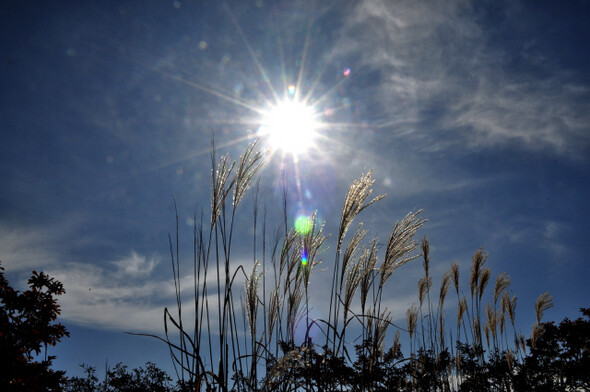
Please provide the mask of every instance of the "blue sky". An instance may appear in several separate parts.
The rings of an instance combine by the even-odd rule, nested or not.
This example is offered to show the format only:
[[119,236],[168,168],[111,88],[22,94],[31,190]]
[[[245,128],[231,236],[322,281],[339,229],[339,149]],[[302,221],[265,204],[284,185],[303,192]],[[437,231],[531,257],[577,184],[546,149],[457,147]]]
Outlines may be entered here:
[[[418,233],[430,237],[435,286],[454,259],[466,278],[472,254],[481,246],[488,252],[492,277],[507,271],[519,301],[517,319],[527,336],[534,321],[533,303],[538,295],[549,290],[556,306],[546,312],[545,320],[575,318],[590,296],[587,250],[590,186],[590,99],[589,2],[469,1],[430,2],[362,1],[313,2],[260,0],[219,2],[161,1],[155,2],[14,2],[0,7],[0,259],[12,284],[22,287],[31,269],[48,271],[64,283],[67,293],[61,300],[64,322],[73,335],[53,350],[57,366],[75,374],[81,362],[97,365],[122,361],[134,367],[149,361],[170,369],[166,348],[157,342],[127,335],[123,331],[163,332],[162,309],[175,303],[167,235],[174,232],[174,198],[178,204],[183,261],[191,260],[191,216],[209,205],[210,141],[213,133],[220,153],[229,152],[234,159],[255,139],[263,119],[258,111],[268,109],[274,95],[287,97],[287,85],[297,85],[299,96],[308,96],[321,124],[315,147],[299,157],[298,168],[307,210],[317,210],[328,232],[335,233],[346,188],[359,175],[373,169],[375,192],[388,196],[361,216],[371,233],[385,240],[393,222],[420,208],[428,222]],[[386,301],[396,319],[404,319],[406,308],[417,301],[416,282],[422,276],[420,261],[396,270]],[[269,225],[281,224],[274,212],[279,209],[281,153],[274,154],[261,173],[264,205],[269,209]],[[252,198],[240,218],[239,262],[252,265],[249,220]],[[316,312],[326,307],[320,284],[329,273],[317,272]],[[294,219],[298,206],[289,204],[290,220]],[[329,267],[333,253],[329,249],[323,262]]]

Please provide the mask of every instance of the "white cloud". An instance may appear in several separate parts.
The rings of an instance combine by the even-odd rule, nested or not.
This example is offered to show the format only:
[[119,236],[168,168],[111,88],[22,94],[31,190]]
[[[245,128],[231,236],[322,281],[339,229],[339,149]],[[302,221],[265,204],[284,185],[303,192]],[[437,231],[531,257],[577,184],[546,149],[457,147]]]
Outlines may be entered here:
[[68,263],[47,272],[65,285],[66,294],[58,299],[62,309],[62,317],[66,320],[77,324],[106,329],[139,331],[152,331],[157,329],[161,330],[161,323],[163,307],[155,302],[153,297],[157,293],[161,296],[163,301],[171,302],[173,292],[167,284],[146,280],[132,280],[123,274],[119,274],[116,270],[107,270],[97,266],[79,263]]
[[54,264],[58,262],[60,258],[55,230],[16,226],[12,226],[0,224],[0,259],[4,267],[9,271],[17,271],[37,269],[41,267]]
[[[48,273],[64,284],[67,293],[58,300],[62,308],[62,318],[68,322],[104,329],[134,332],[162,333],[164,329],[163,318],[164,308],[168,307],[172,314],[176,314],[176,299],[173,278],[163,279],[156,277],[153,269],[158,261],[157,256],[147,257],[132,251],[130,257],[103,264],[107,267],[78,263],[68,263],[53,267]],[[185,321],[194,319],[194,287],[192,272],[182,276],[180,282],[184,304],[183,310]],[[216,287],[216,274],[214,269],[210,268],[207,279],[209,300],[211,308],[212,319],[210,323],[213,329],[216,325],[217,294]],[[234,286],[238,292],[243,288],[243,274],[238,274],[234,282]],[[116,265],[112,270],[108,265]]]
[[150,274],[156,265],[160,262],[160,258],[153,256],[149,260],[144,256],[139,255],[136,251],[132,251],[130,255],[119,260],[113,262],[120,272],[127,275],[131,277],[144,277]]
[[[515,143],[532,150],[547,149],[574,157],[582,155],[583,150],[590,142],[588,135],[590,114],[588,86],[577,81],[573,73],[564,69],[552,69],[549,63],[537,62],[535,66],[541,71],[535,73],[516,69],[510,65],[514,50],[505,48],[496,40],[490,39],[490,33],[478,21],[478,16],[468,2],[410,2],[369,0],[361,2],[348,22],[342,43],[334,49],[337,55],[350,56],[361,59],[363,67],[374,70],[380,75],[377,94],[371,92],[368,97],[374,96],[378,105],[382,106],[386,117],[381,125],[402,137],[418,140],[425,150],[445,149],[457,144],[483,148],[499,144]],[[526,60],[526,40],[515,35],[514,40],[524,46],[522,57]],[[504,9],[508,19],[515,9]]]

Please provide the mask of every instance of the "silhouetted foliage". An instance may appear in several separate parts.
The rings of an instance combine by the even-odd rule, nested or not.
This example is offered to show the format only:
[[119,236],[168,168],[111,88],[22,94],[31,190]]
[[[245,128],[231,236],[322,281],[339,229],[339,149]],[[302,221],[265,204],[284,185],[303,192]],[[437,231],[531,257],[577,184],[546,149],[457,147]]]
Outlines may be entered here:
[[[557,327],[553,322],[541,323],[543,332],[537,339],[534,349],[528,340],[529,354],[519,361],[508,351],[495,350],[488,353],[481,347],[457,342],[458,361],[446,348],[439,352],[421,349],[405,358],[399,344],[387,350],[374,350],[375,346],[372,340],[368,339],[355,347],[355,359],[352,363],[343,356],[334,356],[329,347],[322,347],[320,351],[312,344],[300,346],[284,341],[280,343],[281,355],[268,361],[265,378],[260,380],[248,380],[241,372],[233,375],[235,386],[229,390],[236,391],[262,390],[269,391],[372,391],[376,392],[397,391],[561,391],[590,389],[590,377],[587,371],[590,365],[590,309],[581,309],[586,318],[572,321],[566,318]],[[173,383],[171,378],[154,364],[149,362],[145,366],[132,370],[120,363],[107,370],[103,381],[99,381],[94,367],[82,365],[86,377],[72,377],[62,384],[65,392],[135,392],[154,391],[159,392],[214,391],[216,387],[180,380]]]
[[[66,329],[62,324],[54,322],[60,313],[60,308],[55,297],[65,293],[63,285],[59,282],[43,273],[38,273],[34,271],[28,281],[30,289],[21,293],[9,286],[9,282],[4,278],[4,268],[0,267],[0,391],[57,391],[64,376],[64,372],[50,369],[54,356],[47,356],[47,346],[53,346],[65,336],[70,336]],[[45,349],[45,358],[39,362],[36,358]]]
[[64,392],[95,392],[100,390],[100,384],[98,379],[96,376],[96,368],[83,364],[81,366],[86,376],[85,378],[79,377],[71,377],[64,381]]
[[71,377],[64,384],[64,392],[71,392],[157,392],[188,391],[190,386],[179,383],[174,387],[172,380],[165,371],[161,370],[153,363],[147,362],[145,368],[141,367],[131,370],[125,365],[121,363],[116,364],[114,368],[107,370],[103,381],[100,383],[97,377],[95,368],[87,365],[81,365],[84,370],[86,377]]
[[586,319],[579,318],[573,321],[566,318],[557,327],[553,322],[543,323],[542,334],[533,347],[531,340],[527,340],[527,345],[531,347],[530,355],[526,357],[516,380],[517,389],[530,388],[536,391],[590,390],[590,308],[582,308],[581,311]]
[[323,352],[317,352],[314,345],[296,346],[291,342],[281,342],[280,344],[283,355],[277,359],[273,358],[268,362],[266,379],[261,382],[269,390],[290,390],[294,388],[303,388],[307,390],[329,390],[337,387],[344,388],[350,385],[353,377],[353,373],[343,358],[334,356],[330,349],[324,347]]
[[169,386],[171,379],[164,371],[156,367],[154,363],[147,362],[145,369],[142,367],[129,372],[127,366],[118,363],[113,369],[106,372],[107,376],[107,381],[105,390],[109,392],[139,392],[144,391],[161,392],[165,392],[170,390]]
[[268,373],[275,378],[273,383],[263,382],[268,390],[294,390],[298,388],[317,391],[333,390],[358,391],[555,391],[590,390],[590,308],[581,310],[586,317],[572,321],[566,318],[557,326],[552,322],[540,324],[542,331],[533,349],[530,338],[526,343],[530,350],[521,362],[515,358],[512,351],[494,351],[487,353],[481,346],[465,344],[458,340],[456,349],[460,359],[455,362],[447,349],[437,353],[432,350],[419,349],[417,353],[405,358],[399,348],[377,353],[371,358],[373,344],[369,339],[356,347],[356,360],[351,366],[343,357],[335,358],[329,350],[319,354],[313,348],[282,345],[284,356],[274,361]]
[[457,349],[460,354],[460,370],[459,374],[461,375],[460,387],[459,391],[485,391],[489,390],[488,370],[485,361],[483,349],[479,346],[474,347],[457,341]]

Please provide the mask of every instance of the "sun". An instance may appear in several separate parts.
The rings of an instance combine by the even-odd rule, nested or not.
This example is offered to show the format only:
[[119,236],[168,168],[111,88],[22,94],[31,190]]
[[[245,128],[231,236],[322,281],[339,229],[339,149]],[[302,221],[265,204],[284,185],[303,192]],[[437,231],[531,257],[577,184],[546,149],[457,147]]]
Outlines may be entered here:
[[308,151],[314,144],[317,134],[318,123],[316,121],[317,116],[312,107],[298,101],[287,99],[275,105],[265,113],[262,123],[258,133],[261,137],[266,137],[271,148],[276,151],[280,150],[285,154],[290,154],[295,158]]

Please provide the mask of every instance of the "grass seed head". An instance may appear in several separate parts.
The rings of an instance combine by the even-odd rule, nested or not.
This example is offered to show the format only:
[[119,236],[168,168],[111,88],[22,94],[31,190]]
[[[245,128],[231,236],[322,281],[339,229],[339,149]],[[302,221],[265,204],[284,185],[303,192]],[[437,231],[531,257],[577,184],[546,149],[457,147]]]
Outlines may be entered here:
[[551,295],[547,292],[542,294],[537,298],[535,305],[535,308],[537,323],[540,323],[543,315],[544,311],[554,306],[553,305],[553,304]]
[[510,284],[510,277],[505,273],[501,273],[496,279],[494,289],[494,303],[496,304],[502,293]]

